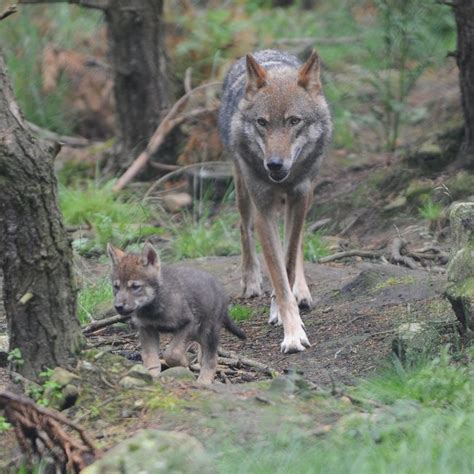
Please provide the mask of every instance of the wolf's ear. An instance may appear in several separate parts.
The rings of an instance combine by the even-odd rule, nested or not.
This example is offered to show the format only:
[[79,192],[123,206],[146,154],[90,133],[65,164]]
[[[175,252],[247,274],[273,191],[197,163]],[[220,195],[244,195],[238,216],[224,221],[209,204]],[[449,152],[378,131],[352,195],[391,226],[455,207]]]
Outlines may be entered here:
[[141,256],[141,260],[142,264],[146,266],[150,265],[159,268],[160,264],[160,261],[159,256],[157,252],[153,246],[148,242],[146,242],[143,248]]
[[121,250],[117,248],[115,248],[112,244],[108,243],[107,246],[107,252],[111,259],[114,265],[115,265],[119,264],[122,259],[125,255],[125,253]]
[[247,54],[246,58],[247,80],[246,88],[245,92],[246,94],[246,98],[250,98],[260,89],[266,85],[267,74],[265,70],[255,59],[251,54]]
[[304,64],[300,68],[298,72],[298,85],[302,87],[307,90],[310,94],[316,96],[321,92],[320,71],[320,60],[318,55],[314,49],[310,56]]

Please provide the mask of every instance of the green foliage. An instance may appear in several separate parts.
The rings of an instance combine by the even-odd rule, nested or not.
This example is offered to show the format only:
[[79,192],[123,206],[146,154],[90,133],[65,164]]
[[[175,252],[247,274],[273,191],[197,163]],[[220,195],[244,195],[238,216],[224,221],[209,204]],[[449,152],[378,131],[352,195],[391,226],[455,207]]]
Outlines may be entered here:
[[10,423],[8,423],[6,419],[2,416],[0,416],[0,434],[4,433],[9,430],[12,426]]
[[208,213],[206,212],[200,217],[195,217],[188,213],[183,213],[183,222],[179,225],[175,224],[171,226],[172,238],[172,255],[175,260],[180,260],[186,258],[195,258],[208,256],[212,255],[217,256],[222,256],[239,254],[240,250],[237,224],[239,216],[235,213],[222,213],[219,218],[213,220],[208,217]]
[[433,202],[431,198],[428,197],[425,201],[423,205],[418,208],[420,215],[425,219],[431,222],[438,221],[441,217],[443,215],[444,207],[443,205],[439,203]]
[[52,379],[53,371],[52,369],[47,369],[38,375],[44,381],[40,384],[31,384],[27,386],[27,392],[30,397],[34,399],[37,404],[47,407],[55,403],[54,402],[62,399],[62,388],[60,384]]
[[12,80],[15,95],[23,112],[27,119],[44,128],[65,134],[71,131],[74,119],[69,113],[65,98],[74,86],[66,82],[65,78],[60,78],[56,89],[48,94],[43,93],[42,86],[41,62],[44,48],[49,44],[61,47],[72,47],[77,48],[78,43],[83,39],[91,37],[97,30],[101,21],[101,15],[88,9],[74,7],[67,5],[46,6],[25,6],[15,15],[3,23],[0,32],[0,40],[11,80]]
[[251,319],[253,315],[254,311],[250,308],[237,304],[233,304],[229,309],[229,314],[232,319],[237,322],[244,321]]
[[13,369],[13,370],[17,367],[21,366],[24,364],[24,360],[20,349],[18,348],[13,348],[9,353],[7,357],[7,359],[10,363]]
[[122,247],[133,241],[137,241],[141,238],[151,235],[162,233],[162,229],[145,224],[151,218],[151,211],[137,200],[133,198],[127,199],[121,195],[112,192],[113,182],[101,183],[90,181],[83,186],[69,187],[60,186],[60,204],[65,221],[69,225],[80,225],[86,228],[90,226],[94,234],[93,238],[86,237],[78,239],[72,243],[75,249],[82,253],[87,253],[92,249],[103,250],[109,241]]
[[108,303],[111,305],[113,298],[112,285],[108,279],[102,279],[96,282],[88,282],[83,286],[79,292],[77,300],[78,310],[78,317],[81,324],[85,324],[91,321],[98,308]]
[[304,240],[304,259],[313,262],[317,262],[321,258],[330,254],[329,245],[324,241],[320,232],[316,232],[314,233],[307,233]]

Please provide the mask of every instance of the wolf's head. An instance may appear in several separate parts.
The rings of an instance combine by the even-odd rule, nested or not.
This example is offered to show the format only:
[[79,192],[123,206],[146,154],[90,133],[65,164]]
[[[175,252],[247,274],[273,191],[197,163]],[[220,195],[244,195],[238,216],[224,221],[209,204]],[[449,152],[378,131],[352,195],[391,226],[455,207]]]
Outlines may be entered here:
[[245,134],[251,150],[263,160],[263,164],[271,180],[275,182],[283,182],[288,176],[294,164],[312,153],[323,134],[329,139],[331,126],[329,109],[322,92],[320,77],[320,62],[317,54],[314,50],[307,61],[298,69],[284,64],[266,69],[256,61],[252,55],[246,56],[247,80],[244,98],[240,106]]
[[152,303],[156,296],[160,280],[160,262],[158,254],[151,244],[146,243],[140,255],[132,254],[128,254],[119,249],[114,247],[109,243],[106,248],[113,264],[112,273],[112,283],[114,295],[114,305],[117,312],[122,315],[132,314],[131,313]]

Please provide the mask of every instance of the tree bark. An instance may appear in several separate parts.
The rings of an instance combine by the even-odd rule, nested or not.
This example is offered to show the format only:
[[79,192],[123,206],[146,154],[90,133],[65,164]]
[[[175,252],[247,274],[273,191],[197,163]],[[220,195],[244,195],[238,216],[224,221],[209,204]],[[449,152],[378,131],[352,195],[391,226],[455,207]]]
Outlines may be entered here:
[[474,0],[458,0],[453,4],[455,17],[457,28],[457,46],[456,59],[459,70],[459,76],[461,95],[461,99],[465,122],[464,130],[465,128],[464,139],[459,154],[458,160],[465,166],[469,168],[474,168],[474,53]]
[[109,42],[109,53],[114,73],[114,91],[117,107],[117,114],[120,136],[120,150],[115,169],[124,169],[131,163],[132,159],[144,150],[148,142],[164,115],[164,111],[169,105],[169,90],[164,43],[164,26],[162,18],[163,0],[143,0],[139,2],[132,0],[115,0],[111,6],[105,10]]
[[73,282],[72,253],[58,205],[57,184],[53,167],[53,160],[59,150],[56,145],[47,145],[32,136],[26,125],[13,95],[2,54],[0,49],[0,265],[3,275],[3,297],[10,339],[10,350],[16,348],[20,349],[23,362],[14,368],[27,378],[37,380],[40,372],[47,368],[66,366],[73,360],[82,342],[80,327],[75,315],[75,290]]

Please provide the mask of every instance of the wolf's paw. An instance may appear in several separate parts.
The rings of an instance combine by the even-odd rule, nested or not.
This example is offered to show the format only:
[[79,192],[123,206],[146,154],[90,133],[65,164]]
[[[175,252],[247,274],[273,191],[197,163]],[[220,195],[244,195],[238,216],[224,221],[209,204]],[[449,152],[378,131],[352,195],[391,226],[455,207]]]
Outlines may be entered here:
[[307,285],[305,284],[297,287],[296,284],[293,288],[293,293],[300,309],[309,309],[313,306],[313,302],[311,294]]
[[288,354],[297,352],[301,352],[305,350],[305,348],[310,347],[309,341],[303,328],[301,327],[295,334],[285,335],[283,342],[281,344],[281,352]]
[[270,314],[268,322],[271,325],[281,325],[282,323],[280,312],[274,296],[272,294],[270,310]]
[[252,274],[243,275],[241,283],[242,289],[242,296],[245,298],[251,298],[262,295],[262,278],[259,272],[256,272]]

